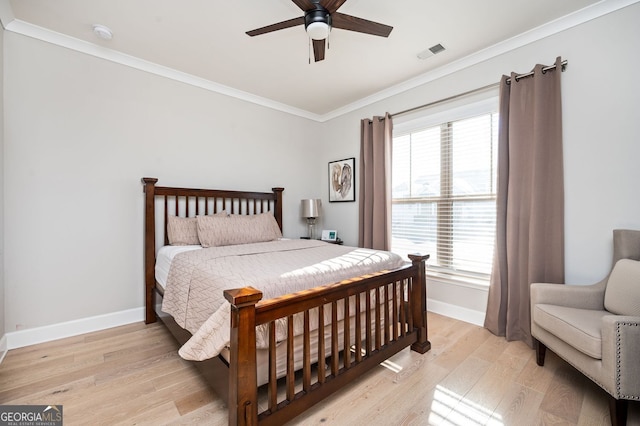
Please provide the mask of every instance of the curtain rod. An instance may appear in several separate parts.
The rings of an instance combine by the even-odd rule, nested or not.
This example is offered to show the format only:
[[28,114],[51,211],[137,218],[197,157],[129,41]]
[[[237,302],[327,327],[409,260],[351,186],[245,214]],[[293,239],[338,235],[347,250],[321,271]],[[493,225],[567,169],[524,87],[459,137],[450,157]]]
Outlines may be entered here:
[[477,93],[496,87],[498,87],[500,83],[495,83],[488,85],[455,95],[435,101],[405,110],[395,113],[389,115],[393,117],[406,114],[412,112],[429,107],[442,103],[453,100],[473,94]]
[[[393,117],[406,114],[418,110],[437,105],[442,103],[460,98],[494,88],[499,86],[501,84],[498,82],[458,94],[422,105],[388,115]],[[534,75],[534,71],[523,74],[520,74],[515,76],[516,81],[520,79]],[[548,66],[542,68],[542,72],[557,68],[555,64]],[[569,62],[566,60],[561,61],[561,71],[565,71],[566,66]],[[505,81],[510,85],[511,79],[510,77]]]
[[[534,74],[534,71],[530,71],[530,72],[523,74],[516,75],[515,78],[516,82],[520,79],[535,75]],[[545,73],[545,72],[556,68],[556,64],[548,66],[542,68],[542,72]],[[566,66],[568,63],[568,61],[564,59],[561,63],[561,72],[565,71]],[[511,78],[507,78],[506,82],[510,85],[511,79]]]

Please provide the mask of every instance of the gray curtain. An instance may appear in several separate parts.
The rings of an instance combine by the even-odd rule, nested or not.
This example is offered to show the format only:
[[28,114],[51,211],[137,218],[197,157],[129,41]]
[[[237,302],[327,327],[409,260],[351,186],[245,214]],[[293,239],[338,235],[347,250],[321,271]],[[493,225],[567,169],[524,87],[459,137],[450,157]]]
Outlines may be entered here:
[[375,117],[361,120],[360,176],[359,205],[359,246],[367,248],[390,250],[391,234],[391,158],[392,136],[392,119],[388,113],[383,117]]
[[517,79],[513,73],[508,84],[506,75],[502,77],[500,92],[496,244],[485,323],[485,327],[496,335],[505,336],[507,340],[522,340],[532,346],[530,327],[530,283],[535,282],[564,283],[564,197],[561,99],[560,86],[562,61],[557,57],[555,69],[543,72],[542,65],[535,66],[533,76]]

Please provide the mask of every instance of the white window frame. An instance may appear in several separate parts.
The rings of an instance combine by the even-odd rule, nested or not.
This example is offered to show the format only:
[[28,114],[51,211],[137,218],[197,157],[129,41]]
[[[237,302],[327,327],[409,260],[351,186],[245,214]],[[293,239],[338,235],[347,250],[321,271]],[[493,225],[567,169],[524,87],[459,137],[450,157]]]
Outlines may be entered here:
[[[393,137],[396,138],[436,126],[490,113],[498,113],[498,88],[491,90],[465,97],[454,101],[435,105],[428,109],[411,113],[411,115],[403,116],[394,119]],[[456,271],[443,267],[431,265],[427,268],[427,275],[442,281],[447,281],[466,286],[486,288],[489,283],[489,274]]]

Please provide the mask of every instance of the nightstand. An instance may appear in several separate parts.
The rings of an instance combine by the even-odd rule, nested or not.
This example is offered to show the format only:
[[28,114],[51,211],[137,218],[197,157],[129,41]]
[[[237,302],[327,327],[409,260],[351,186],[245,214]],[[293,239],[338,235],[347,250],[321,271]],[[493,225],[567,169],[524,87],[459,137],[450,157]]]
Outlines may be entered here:
[[343,240],[342,240],[338,238],[334,241],[326,240],[320,240],[327,243],[341,245],[343,245]]

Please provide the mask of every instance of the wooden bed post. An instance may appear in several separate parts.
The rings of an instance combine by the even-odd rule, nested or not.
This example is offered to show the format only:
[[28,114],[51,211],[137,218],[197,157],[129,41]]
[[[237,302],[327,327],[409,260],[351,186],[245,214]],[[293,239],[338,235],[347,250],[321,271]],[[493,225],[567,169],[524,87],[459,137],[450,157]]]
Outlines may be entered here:
[[423,354],[430,350],[432,344],[428,341],[427,328],[427,312],[426,289],[426,277],[425,262],[430,257],[429,255],[409,254],[408,256],[412,262],[413,266],[418,269],[416,278],[414,279],[411,289],[412,310],[411,314],[413,318],[414,327],[418,328],[418,338],[417,342],[411,345],[411,349],[419,353]]
[[276,196],[275,207],[274,215],[279,226],[282,232],[283,227],[282,218],[282,197],[284,188],[280,187],[273,187],[272,190]]
[[229,425],[257,425],[258,408],[257,395],[257,379],[255,306],[262,298],[262,292],[252,287],[246,287],[241,289],[225,290],[223,295],[231,304],[230,354],[229,365],[229,396],[228,400],[229,420]]
[[159,179],[146,177],[141,179],[144,185],[145,201],[145,213],[144,224],[145,230],[144,253],[145,275],[145,324],[156,322],[155,301],[155,278],[154,274],[155,260],[155,211],[154,207],[155,199],[155,185]]

